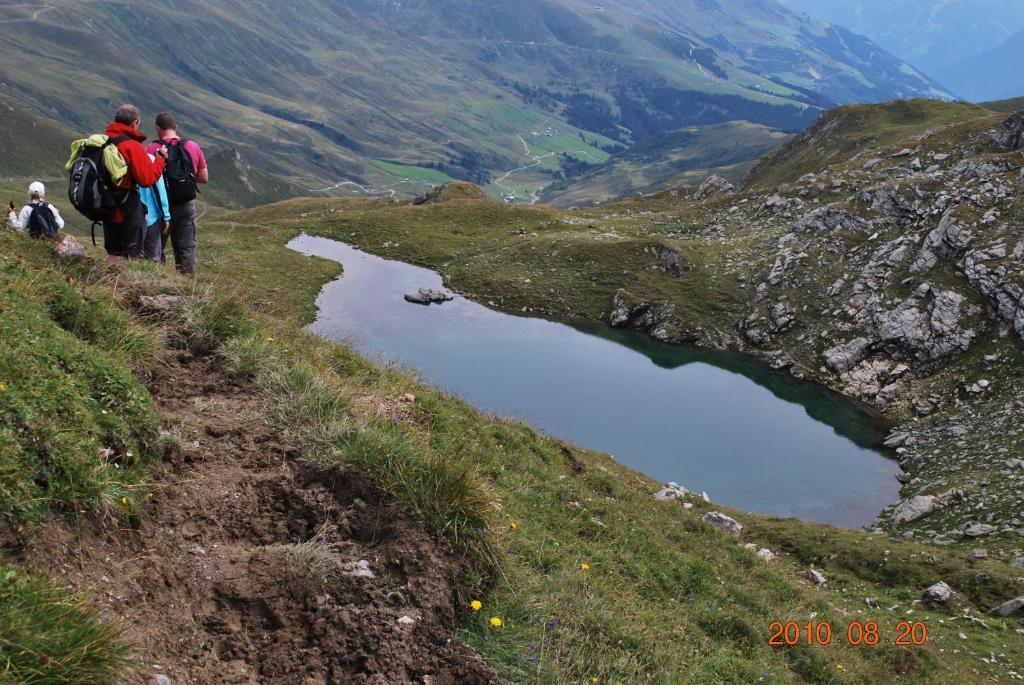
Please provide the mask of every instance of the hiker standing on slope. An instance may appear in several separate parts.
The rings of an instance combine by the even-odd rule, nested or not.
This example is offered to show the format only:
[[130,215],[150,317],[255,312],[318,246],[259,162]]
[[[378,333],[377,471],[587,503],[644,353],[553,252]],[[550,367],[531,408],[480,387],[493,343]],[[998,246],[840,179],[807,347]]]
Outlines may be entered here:
[[107,125],[106,133],[123,158],[128,170],[117,187],[128,191],[128,197],[109,219],[103,221],[104,246],[108,254],[108,262],[117,262],[127,258],[138,258],[142,256],[146,230],[146,209],[140,198],[139,187],[152,186],[161,180],[167,154],[166,148],[160,145],[155,151],[156,157],[151,157],[142,146],[147,137],[140,132],[141,122],[139,110],[134,105],[124,104],[117,110],[114,121]]
[[11,227],[17,230],[26,232],[33,238],[44,238],[56,239],[58,231],[64,229],[64,221],[56,207],[52,204],[45,201],[45,187],[43,183],[36,181],[30,184],[28,190],[30,202],[21,209],[20,213],[16,213],[14,201],[10,201],[9,208],[8,221]]
[[[147,260],[158,262],[163,262],[163,242],[170,229],[171,213],[164,181],[161,177],[153,187],[139,187],[140,199],[145,207],[146,217],[146,229],[143,244],[143,257]],[[155,156],[149,155],[151,161],[155,161]]]
[[183,273],[194,276],[197,271],[197,220],[195,202],[198,190],[196,184],[209,182],[209,173],[206,160],[200,147],[195,141],[182,139],[178,133],[178,125],[172,113],[162,112],[157,115],[155,123],[158,140],[150,144],[148,151],[153,152],[162,145],[168,149],[166,167],[164,172],[170,204],[171,225],[169,234],[174,254],[176,268]]

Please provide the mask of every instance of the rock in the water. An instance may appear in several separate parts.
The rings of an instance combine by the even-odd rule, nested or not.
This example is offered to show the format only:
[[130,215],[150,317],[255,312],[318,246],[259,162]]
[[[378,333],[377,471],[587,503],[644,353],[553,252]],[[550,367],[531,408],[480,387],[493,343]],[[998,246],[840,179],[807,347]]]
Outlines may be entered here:
[[653,338],[662,342],[671,343],[692,342],[697,339],[692,334],[681,329],[676,314],[676,304],[666,301],[645,302],[634,297],[621,288],[613,298],[612,308],[608,318],[608,324],[614,328],[622,328],[626,327],[645,332]]
[[953,592],[949,585],[943,581],[940,581],[927,588],[922,595],[922,599],[926,602],[933,604],[942,604],[947,602],[953,597]]
[[933,512],[942,508],[933,496],[920,496],[915,496],[903,501],[894,509],[892,520],[894,525],[902,525],[923,517]]
[[809,578],[819,587],[824,587],[828,585],[828,579],[819,571],[814,569],[810,569],[808,573]]
[[1011,151],[1024,149],[1024,113],[1018,112],[1010,116],[1005,120],[993,131],[992,138],[996,145],[1002,149],[1007,151]]
[[718,529],[735,536],[739,536],[742,530],[743,526],[734,519],[723,513],[715,511],[705,513],[703,520]]
[[60,242],[56,245],[55,249],[58,255],[65,258],[81,258],[86,256],[86,249],[77,239],[70,235],[64,235]]
[[418,304],[427,305],[434,303],[441,303],[453,300],[454,296],[447,292],[430,289],[419,289],[417,293],[404,295],[404,299],[409,302]]
[[712,174],[698,188],[694,196],[695,200],[702,200],[709,197],[731,194],[735,191],[735,186],[727,180],[717,175]]
[[976,523],[967,527],[964,531],[965,536],[974,538],[981,537],[991,534],[997,529],[993,526],[988,524]]
[[864,357],[871,342],[866,338],[861,337],[825,350],[825,363],[835,372],[840,374],[856,366]]
[[1024,596],[1020,596],[1003,603],[988,612],[990,615],[994,615],[1002,617],[1006,617],[1010,616],[1024,608]]

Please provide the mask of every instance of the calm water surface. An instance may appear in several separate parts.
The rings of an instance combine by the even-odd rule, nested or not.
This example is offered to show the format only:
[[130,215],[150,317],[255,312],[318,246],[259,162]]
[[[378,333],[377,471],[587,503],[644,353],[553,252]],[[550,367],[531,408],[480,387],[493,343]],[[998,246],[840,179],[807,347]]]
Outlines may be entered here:
[[403,296],[420,288],[442,288],[441,276],[427,269],[370,255],[338,241],[302,235],[288,245],[296,251],[341,262],[345,275],[325,287],[318,299],[319,317],[309,329],[325,338],[346,343],[371,358],[402,365],[430,383],[459,396],[483,410],[516,417],[563,439],[614,455],[619,462],[662,481],[676,481],[691,490],[707,491],[713,501],[752,511],[850,527],[864,526],[898,496],[897,465],[874,449],[884,437],[884,426],[858,405],[813,384],[801,382],[741,355],[662,345],[640,335],[596,325],[574,325],[498,312],[461,297],[441,305],[422,306],[405,302]]

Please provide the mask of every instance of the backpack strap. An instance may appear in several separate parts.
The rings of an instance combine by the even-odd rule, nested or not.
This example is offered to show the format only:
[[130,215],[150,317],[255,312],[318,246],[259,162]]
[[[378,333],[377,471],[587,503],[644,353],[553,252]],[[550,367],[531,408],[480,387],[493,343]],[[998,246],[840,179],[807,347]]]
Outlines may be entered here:
[[117,145],[121,143],[132,139],[131,136],[125,135],[121,135],[112,138],[108,138],[107,142],[103,146],[104,148],[110,145]]

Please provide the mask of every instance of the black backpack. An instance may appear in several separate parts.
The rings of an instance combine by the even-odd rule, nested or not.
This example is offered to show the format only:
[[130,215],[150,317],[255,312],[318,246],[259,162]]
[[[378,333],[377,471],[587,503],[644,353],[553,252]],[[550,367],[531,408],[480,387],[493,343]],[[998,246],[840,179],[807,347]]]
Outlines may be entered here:
[[196,199],[198,191],[193,162],[189,153],[185,148],[185,140],[180,138],[170,141],[158,141],[167,146],[168,151],[164,173],[164,177],[167,187],[169,201],[172,205],[184,203]]
[[33,238],[45,238],[56,239],[59,230],[53,212],[48,203],[44,202],[31,203],[32,210],[28,218],[27,227],[28,235]]
[[106,168],[104,153],[106,147],[128,140],[130,136],[118,136],[110,139],[102,146],[84,146],[79,157],[75,160],[69,175],[69,200],[73,207],[93,222],[94,225],[112,217],[115,211],[125,203],[130,195],[130,189],[119,189],[115,187]]

